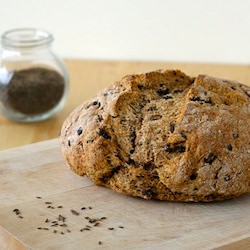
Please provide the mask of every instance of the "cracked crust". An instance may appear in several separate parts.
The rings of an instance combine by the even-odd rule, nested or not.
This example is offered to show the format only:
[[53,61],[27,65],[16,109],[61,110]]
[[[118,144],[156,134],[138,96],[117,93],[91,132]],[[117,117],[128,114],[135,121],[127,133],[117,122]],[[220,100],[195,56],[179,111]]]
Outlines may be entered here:
[[204,75],[193,78],[186,75],[178,70],[160,70],[143,74],[127,76],[102,91],[94,98],[82,104],[67,118],[63,125],[60,138],[63,153],[71,169],[79,175],[87,175],[95,184],[106,186],[118,192],[148,199],[152,199],[183,201],[211,201],[229,199],[250,191],[250,87],[244,85],[237,82],[219,79]]

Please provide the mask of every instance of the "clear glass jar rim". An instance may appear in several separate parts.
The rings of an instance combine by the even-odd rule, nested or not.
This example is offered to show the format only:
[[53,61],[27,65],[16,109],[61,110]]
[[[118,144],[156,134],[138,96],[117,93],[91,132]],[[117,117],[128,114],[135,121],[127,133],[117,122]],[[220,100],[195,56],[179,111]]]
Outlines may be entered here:
[[26,48],[35,47],[48,44],[51,44],[54,39],[53,34],[47,31],[42,29],[32,28],[17,28],[19,29],[15,29],[9,30],[3,33],[1,37],[1,42],[3,47],[22,48]]

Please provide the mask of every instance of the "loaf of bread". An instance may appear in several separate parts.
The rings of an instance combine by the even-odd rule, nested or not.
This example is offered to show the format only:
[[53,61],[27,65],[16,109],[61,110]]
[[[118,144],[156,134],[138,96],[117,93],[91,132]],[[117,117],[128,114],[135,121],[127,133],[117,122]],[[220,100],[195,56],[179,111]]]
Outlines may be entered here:
[[70,168],[79,175],[87,175],[95,184],[105,186],[118,192],[147,199],[154,199],[174,201],[213,201],[229,199],[250,192],[250,87],[235,81],[219,79],[205,75],[190,77],[178,70],[159,70],[137,75],[129,75],[100,92],[92,99],[85,102],[72,112],[63,125],[60,138],[63,153]]

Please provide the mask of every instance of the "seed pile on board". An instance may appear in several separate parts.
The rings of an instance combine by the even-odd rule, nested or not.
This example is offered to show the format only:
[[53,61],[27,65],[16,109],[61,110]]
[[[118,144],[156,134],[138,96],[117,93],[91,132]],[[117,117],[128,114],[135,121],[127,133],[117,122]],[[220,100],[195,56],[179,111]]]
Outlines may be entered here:
[[[77,229],[74,228],[74,230],[70,228],[70,225],[66,223],[69,222],[67,217],[61,214],[63,213],[59,213],[57,216],[52,218],[48,217],[41,223],[43,224],[35,229],[40,230],[49,231],[54,234],[58,234],[62,235],[78,231],[78,232],[91,231],[98,227],[105,227],[104,221],[108,218],[104,216],[96,218],[92,217],[86,216],[84,216],[85,221],[85,225],[84,226]],[[94,208],[90,206],[85,206],[87,207],[82,207],[78,210],[72,209],[70,209],[71,214],[75,216],[80,216],[85,214],[86,215],[86,211],[88,210],[92,210]],[[62,211],[64,207],[61,205],[56,206],[50,201],[45,201],[44,204],[45,204],[47,209],[58,209]],[[24,218],[21,213],[21,211],[17,208],[16,208],[11,211],[19,218],[22,219]],[[118,229],[124,229],[125,227],[121,225],[120,225],[116,227],[106,227],[107,231],[112,231]],[[98,241],[98,245],[102,245],[103,243],[102,241]],[[42,197],[38,196],[35,197],[38,199],[42,199]]]

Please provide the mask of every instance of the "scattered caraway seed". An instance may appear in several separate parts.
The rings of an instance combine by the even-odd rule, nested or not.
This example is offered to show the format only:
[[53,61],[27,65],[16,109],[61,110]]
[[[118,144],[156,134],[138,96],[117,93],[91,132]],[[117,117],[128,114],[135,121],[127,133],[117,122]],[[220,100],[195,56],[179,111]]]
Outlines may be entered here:
[[67,224],[63,223],[65,224],[60,224],[61,227],[67,227]]
[[59,213],[58,220],[59,221],[65,222],[66,218],[60,214]]
[[80,213],[76,211],[72,209],[70,210],[72,214],[78,216],[79,214]]
[[24,217],[22,216],[21,215],[21,211],[19,209],[15,208],[14,210],[13,208],[13,212],[18,216],[18,218],[22,219]]
[[97,222],[97,219],[89,219],[89,223],[92,223],[90,224]]
[[38,199],[42,199],[42,197],[38,196],[35,197]]
[[[70,226],[65,223],[66,219],[67,218],[60,214],[54,220],[51,218],[44,218],[44,222],[50,224],[47,224],[47,227],[37,227],[37,230],[44,230],[49,231],[49,229],[51,233],[63,235],[69,233],[71,233]],[[83,228],[77,229],[81,232],[95,230],[95,227],[101,227],[103,223],[102,221],[108,218],[104,216],[97,218],[90,218],[89,216],[85,216],[87,217],[82,217],[87,220],[87,226],[86,224]],[[52,206],[50,205],[54,203],[50,201],[43,202],[48,205],[47,207],[52,209],[57,208],[63,208],[63,206],[62,205],[58,206]],[[17,215],[19,215],[19,218],[23,218],[19,209],[16,208],[12,211]],[[78,211],[73,209],[69,209],[72,214],[77,216],[82,214]],[[87,206],[85,207],[80,207],[81,210],[92,209],[92,206]],[[107,229],[111,231],[117,229],[113,227],[108,227]],[[100,245],[104,244],[100,240],[98,243]],[[125,227],[120,225],[121,226],[117,226],[117,228],[123,228]],[[57,230],[54,228],[53,227],[57,227]],[[39,197],[41,196],[36,196]]]
[[21,213],[19,209],[18,210],[17,208],[12,211],[17,215],[19,215]]

